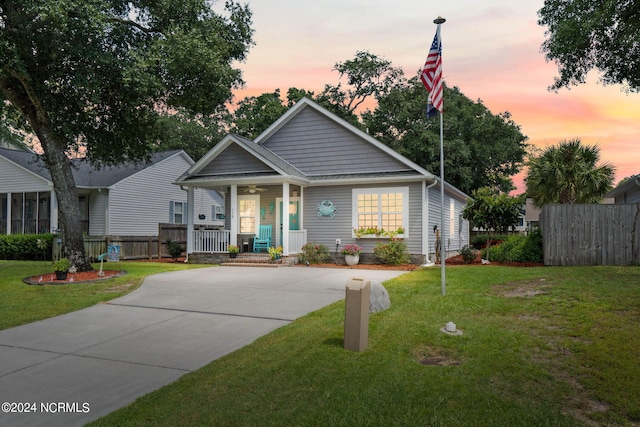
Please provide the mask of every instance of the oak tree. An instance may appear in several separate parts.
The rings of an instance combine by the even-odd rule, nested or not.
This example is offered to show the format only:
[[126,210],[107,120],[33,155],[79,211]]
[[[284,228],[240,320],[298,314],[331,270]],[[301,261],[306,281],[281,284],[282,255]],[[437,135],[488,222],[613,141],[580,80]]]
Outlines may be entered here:
[[241,73],[232,63],[244,60],[252,43],[251,14],[248,7],[227,0],[224,14],[215,13],[210,0],[34,0],[30,1],[0,0],[0,101],[18,110],[25,120],[25,130],[37,136],[53,183],[59,207],[64,253],[80,271],[92,269],[84,252],[78,194],[73,179],[68,153],[82,153],[97,166],[144,159],[157,142],[155,129],[163,111],[181,108],[207,115],[231,98],[232,90],[242,84]]

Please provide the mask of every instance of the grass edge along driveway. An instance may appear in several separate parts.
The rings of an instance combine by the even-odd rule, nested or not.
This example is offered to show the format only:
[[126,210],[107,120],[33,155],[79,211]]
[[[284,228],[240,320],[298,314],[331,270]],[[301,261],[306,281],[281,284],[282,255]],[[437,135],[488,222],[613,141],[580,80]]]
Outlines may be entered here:
[[[637,350],[640,346],[640,267],[551,267],[527,268],[488,266],[447,268],[447,296],[440,296],[439,268],[412,272],[386,283],[393,307],[370,317],[369,348],[360,354],[342,349],[344,302],[338,302],[298,320],[176,381],[97,421],[91,425],[326,425],[339,426],[370,425],[487,426],[636,425],[640,420],[640,368]],[[455,321],[463,336],[447,336],[439,330],[448,321]]]
[[[51,272],[51,262],[11,261],[0,260],[0,330],[9,328],[75,311],[120,297],[138,288],[146,276],[162,272],[207,267],[211,265],[205,265],[178,263],[133,262],[105,263],[104,270],[124,270],[128,273],[123,276],[98,282],[58,285],[28,285],[21,281],[27,277]],[[98,270],[100,265],[93,265]]]

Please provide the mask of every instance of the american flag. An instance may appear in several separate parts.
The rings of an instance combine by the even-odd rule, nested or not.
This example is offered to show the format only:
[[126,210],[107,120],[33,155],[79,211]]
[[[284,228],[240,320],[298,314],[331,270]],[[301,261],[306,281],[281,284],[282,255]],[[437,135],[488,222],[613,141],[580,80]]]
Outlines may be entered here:
[[429,92],[430,104],[441,113],[443,112],[443,100],[442,77],[442,46],[439,31],[437,31],[421,73],[421,79],[424,85]]

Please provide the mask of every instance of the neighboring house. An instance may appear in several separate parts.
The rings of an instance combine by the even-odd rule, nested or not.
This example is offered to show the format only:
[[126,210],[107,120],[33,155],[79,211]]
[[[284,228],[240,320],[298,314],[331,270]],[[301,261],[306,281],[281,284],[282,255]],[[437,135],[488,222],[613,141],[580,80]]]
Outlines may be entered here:
[[539,226],[539,219],[542,209],[536,206],[533,202],[533,198],[526,198],[525,211],[525,229],[529,231]]
[[608,198],[613,198],[615,204],[625,204],[640,203],[640,174],[639,174],[629,178],[629,179],[619,185],[608,193],[605,197]]
[[[434,252],[434,226],[441,228],[440,181],[432,174],[373,138],[304,97],[253,141],[234,135],[227,135],[175,183],[188,188],[190,205],[197,197],[192,194],[194,188],[207,188],[225,193],[225,230],[213,232],[195,230],[192,224],[188,225],[187,254],[225,253],[228,244],[236,244],[247,250],[260,225],[270,225],[273,231],[272,246],[283,246],[283,255],[296,254],[306,242],[324,243],[332,253],[337,252],[347,243],[356,243],[363,247],[366,254],[371,254],[378,241],[389,241],[387,236],[363,235],[358,230],[374,227],[379,229],[399,231],[415,261],[422,262]],[[461,216],[468,196],[449,184],[445,184],[444,214],[446,231],[444,236],[447,251],[455,252],[469,242],[469,225]]]
[[[153,154],[149,163],[123,165],[96,169],[83,159],[73,159],[73,174],[79,194],[83,228],[85,233],[91,235],[158,236],[158,223],[188,223],[187,192],[171,183],[195,162],[182,149]],[[49,172],[39,155],[24,151],[0,148],[0,234],[36,234],[47,233],[58,229],[58,206]],[[223,212],[223,196],[214,191],[196,190],[192,219],[203,225],[223,225],[223,221],[215,217]],[[199,220],[198,215],[204,215],[205,220]]]

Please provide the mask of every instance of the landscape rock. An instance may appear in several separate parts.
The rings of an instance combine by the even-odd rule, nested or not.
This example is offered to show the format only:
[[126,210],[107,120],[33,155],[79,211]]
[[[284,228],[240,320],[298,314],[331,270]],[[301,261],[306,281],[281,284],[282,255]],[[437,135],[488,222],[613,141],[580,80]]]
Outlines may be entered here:
[[370,291],[370,302],[369,313],[376,313],[388,309],[391,305],[389,296],[388,292],[384,286],[379,282],[372,281]]

